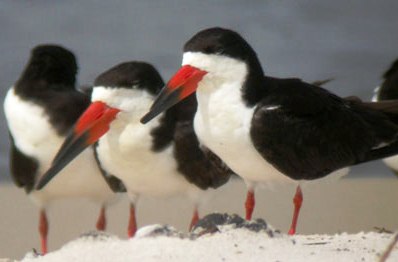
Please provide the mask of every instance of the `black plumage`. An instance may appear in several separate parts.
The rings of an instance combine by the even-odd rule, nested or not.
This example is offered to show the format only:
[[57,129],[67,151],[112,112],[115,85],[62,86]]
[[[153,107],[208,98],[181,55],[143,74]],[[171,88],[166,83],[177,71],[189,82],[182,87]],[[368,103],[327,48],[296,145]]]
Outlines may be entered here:
[[[364,106],[359,102],[353,103],[338,97],[321,88],[303,82],[297,79],[284,79],[266,78],[262,85],[267,86],[268,94],[258,104],[252,120],[251,135],[255,147],[267,161],[284,174],[294,179],[316,179],[324,176],[340,168],[357,164],[373,159],[373,155],[382,149],[377,147],[385,143],[389,144],[397,139],[398,127],[384,113],[376,111]],[[278,108],[269,111],[268,107],[277,106]]]
[[35,158],[28,156],[19,150],[15,143],[15,141],[10,133],[10,152],[9,157],[10,165],[10,169],[14,183],[19,187],[23,187],[27,193],[31,192],[35,184],[35,180],[39,165],[38,161]]

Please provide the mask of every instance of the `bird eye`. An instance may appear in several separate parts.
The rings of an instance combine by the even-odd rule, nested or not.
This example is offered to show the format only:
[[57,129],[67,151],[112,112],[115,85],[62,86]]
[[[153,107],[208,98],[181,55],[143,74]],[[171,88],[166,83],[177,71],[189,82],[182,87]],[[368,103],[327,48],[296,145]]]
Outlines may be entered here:
[[214,48],[212,47],[208,47],[204,48],[205,53],[212,54],[210,53],[214,53]]

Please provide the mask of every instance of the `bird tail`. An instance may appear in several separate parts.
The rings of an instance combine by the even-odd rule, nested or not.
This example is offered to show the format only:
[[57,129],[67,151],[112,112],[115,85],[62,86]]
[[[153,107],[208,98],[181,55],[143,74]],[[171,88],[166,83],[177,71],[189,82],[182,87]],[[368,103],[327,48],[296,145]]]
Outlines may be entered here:
[[[398,100],[386,100],[374,102],[363,102],[360,98],[353,96],[347,97],[344,99],[349,102],[371,110],[379,112],[385,115],[390,122],[394,125],[398,126]],[[398,154],[398,134],[396,134],[394,140],[386,145],[375,148],[367,153],[365,156],[360,159],[358,159],[355,165],[374,160],[376,160],[392,156]]]
[[355,96],[350,96],[343,99],[352,103],[360,104],[360,106],[376,111],[380,112],[387,116],[389,120],[395,124],[396,125],[398,125],[398,99],[394,100],[387,100],[379,101],[365,102],[363,101],[359,98]]
[[367,162],[375,160],[377,160],[393,156],[398,154],[398,141],[394,141],[394,142],[386,146],[371,150],[363,158],[358,160],[354,165],[356,165]]
[[365,106],[373,109],[383,113],[388,117],[390,121],[397,125],[398,125],[398,100],[383,100],[385,101],[373,102],[365,102],[364,105]]

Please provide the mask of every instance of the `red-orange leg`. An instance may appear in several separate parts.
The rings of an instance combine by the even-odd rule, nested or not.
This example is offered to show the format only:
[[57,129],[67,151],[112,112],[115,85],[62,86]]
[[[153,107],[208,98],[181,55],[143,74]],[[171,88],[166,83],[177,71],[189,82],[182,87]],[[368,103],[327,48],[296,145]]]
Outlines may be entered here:
[[296,231],[296,228],[299,215],[303,200],[303,196],[302,191],[300,185],[298,185],[296,191],[296,193],[293,199],[294,207],[294,212],[292,222],[290,229],[288,233],[290,235],[294,235]]
[[135,210],[135,206],[132,202],[130,205],[130,214],[128,227],[128,231],[127,233],[129,238],[135,237],[134,236],[137,230],[137,226]]
[[255,206],[255,200],[254,189],[249,189],[247,193],[246,201],[245,202],[246,216],[246,220],[251,220],[252,218],[253,211]]
[[42,209],[40,210],[39,227],[39,231],[41,239],[41,252],[44,256],[47,252],[47,243],[48,229],[49,227],[47,218],[46,213],[44,209]]
[[198,209],[199,208],[195,207],[192,218],[189,228],[189,231],[191,231],[195,225],[196,225],[199,219],[199,214]]
[[102,206],[100,210],[100,212],[96,225],[97,230],[101,231],[105,231],[106,229],[107,222],[106,219],[106,210],[104,206]]

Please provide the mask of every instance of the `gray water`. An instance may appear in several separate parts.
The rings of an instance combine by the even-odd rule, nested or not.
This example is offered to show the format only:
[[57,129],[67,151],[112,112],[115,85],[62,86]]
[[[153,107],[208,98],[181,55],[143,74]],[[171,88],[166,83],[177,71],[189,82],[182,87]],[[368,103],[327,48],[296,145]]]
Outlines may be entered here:
[[[267,74],[282,77],[294,76],[309,81],[333,77],[337,79],[325,87],[340,96],[357,95],[364,99],[370,99],[374,87],[380,83],[380,77],[382,73],[398,55],[398,1],[348,1],[344,0],[292,1],[240,1],[234,0],[212,1],[208,0],[192,1],[152,1],[148,0],[128,1],[9,1],[2,0],[0,4],[0,95],[3,100],[6,91],[18,78],[29,56],[30,49],[39,43],[59,43],[72,50],[77,55],[80,65],[79,84],[90,84],[99,73],[120,62],[130,60],[144,60],[154,64],[166,79],[177,69],[181,61],[181,48],[185,41],[198,31],[207,27],[219,26],[231,28],[241,33],[256,50]],[[3,111],[1,108],[0,121],[0,132],[4,138],[0,140],[0,180],[8,179],[8,135]],[[374,162],[354,169],[355,174],[391,173],[380,163]]]

